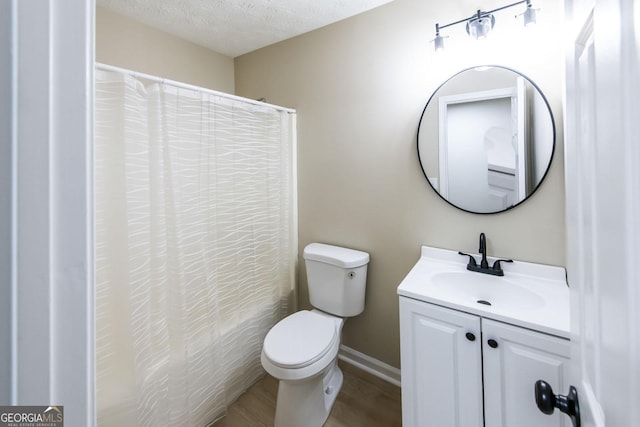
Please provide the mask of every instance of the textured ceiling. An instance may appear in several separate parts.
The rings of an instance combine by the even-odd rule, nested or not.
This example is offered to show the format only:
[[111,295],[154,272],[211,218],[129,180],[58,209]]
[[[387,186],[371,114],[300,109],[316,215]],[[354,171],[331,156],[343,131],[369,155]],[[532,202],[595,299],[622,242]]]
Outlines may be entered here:
[[231,57],[235,57],[260,48],[319,28],[384,4],[393,0],[97,0],[98,5],[141,22]]

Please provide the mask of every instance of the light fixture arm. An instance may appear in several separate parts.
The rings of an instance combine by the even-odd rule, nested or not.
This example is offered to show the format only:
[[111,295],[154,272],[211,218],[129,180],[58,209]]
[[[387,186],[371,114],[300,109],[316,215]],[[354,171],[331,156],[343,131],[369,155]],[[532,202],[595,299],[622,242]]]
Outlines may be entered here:
[[436,25],[437,30],[442,29],[456,25],[462,23],[464,23],[471,19],[475,18],[475,13],[474,16],[467,18],[462,19],[445,25],[441,25],[437,24]]

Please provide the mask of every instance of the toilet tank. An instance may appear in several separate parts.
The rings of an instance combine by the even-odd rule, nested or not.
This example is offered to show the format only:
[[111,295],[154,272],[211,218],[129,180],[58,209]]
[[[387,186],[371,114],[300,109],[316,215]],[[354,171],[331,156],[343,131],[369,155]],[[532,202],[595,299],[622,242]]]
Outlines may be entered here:
[[364,310],[365,292],[369,254],[361,251],[319,243],[311,243],[305,247],[303,254],[305,261],[310,301],[315,308],[340,317],[349,317],[358,315]]

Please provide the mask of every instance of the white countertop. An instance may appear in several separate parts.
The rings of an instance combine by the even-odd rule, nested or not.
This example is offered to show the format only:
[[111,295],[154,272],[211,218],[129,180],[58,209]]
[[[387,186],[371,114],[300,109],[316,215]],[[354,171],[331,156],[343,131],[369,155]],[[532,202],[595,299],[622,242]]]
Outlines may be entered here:
[[[518,261],[511,263],[501,263],[505,276],[499,277],[466,270],[468,257],[459,255],[457,251],[422,246],[421,257],[397,288],[397,292],[401,296],[439,305],[503,322],[565,338],[570,338],[570,316],[569,291],[564,268]],[[478,299],[490,302],[491,306],[478,303]],[[488,257],[490,267],[496,258]],[[479,264],[480,257],[475,254]]]

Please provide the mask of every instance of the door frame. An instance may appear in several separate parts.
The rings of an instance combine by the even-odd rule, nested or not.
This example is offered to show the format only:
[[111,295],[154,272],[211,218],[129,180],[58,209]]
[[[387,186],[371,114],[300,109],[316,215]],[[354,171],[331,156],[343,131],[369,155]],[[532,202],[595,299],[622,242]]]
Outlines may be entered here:
[[0,187],[0,198],[4,205],[0,212],[0,234],[3,238],[0,262],[8,286],[1,286],[2,308],[8,321],[0,323],[0,395],[4,405],[64,405],[65,426],[95,426],[95,383],[93,225],[93,92],[95,0],[10,0],[0,2],[3,25],[0,52],[3,58],[0,79],[0,108],[3,114],[2,124],[10,129],[0,139],[4,183]]
[[[469,92],[459,94],[442,96],[438,98],[439,117],[438,121],[439,137],[438,151],[439,173],[439,191],[442,197],[447,198],[449,186],[449,164],[448,155],[449,151],[448,130],[448,106],[499,99],[510,99],[511,104],[512,126],[514,121],[518,134],[518,149],[516,167],[516,176],[518,180],[517,193],[516,200],[520,200],[521,190],[520,181],[524,186],[525,176],[520,174],[521,161],[524,156],[525,151],[524,146],[524,133],[519,133],[525,124],[520,121],[524,118],[524,112],[520,112],[520,108],[524,106],[524,100],[518,100],[519,91],[518,86],[479,91]],[[518,76],[518,83],[523,78]]]

